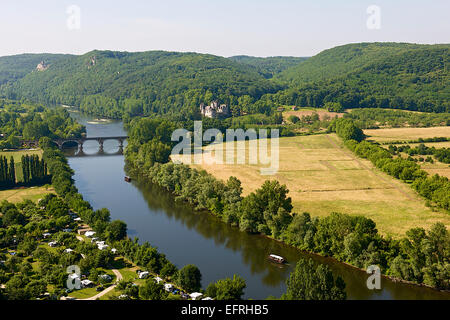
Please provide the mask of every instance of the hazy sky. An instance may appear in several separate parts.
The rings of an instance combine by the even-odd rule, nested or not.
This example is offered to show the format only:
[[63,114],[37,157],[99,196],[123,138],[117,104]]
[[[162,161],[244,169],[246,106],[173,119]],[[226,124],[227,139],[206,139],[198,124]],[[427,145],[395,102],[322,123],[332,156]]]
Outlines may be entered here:
[[[450,0],[372,0],[313,0],[183,0],[120,0],[42,0],[38,1],[0,0],[0,56],[29,52],[73,53],[80,54],[96,49],[131,51],[159,50],[190,51],[228,56],[242,54],[261,56],[286,55],[299,56],[311,56],[325,49],[346,43],[382,41],[425,43],[450,43]],[[370,15],[366,11],[371,4],[380,7],[380,29],[370,29],[366,26]],[[79,20],[75,10],[67,13],[68,8],[74,5],[80,9]],[[372,27],[377,16],[372,16]]]

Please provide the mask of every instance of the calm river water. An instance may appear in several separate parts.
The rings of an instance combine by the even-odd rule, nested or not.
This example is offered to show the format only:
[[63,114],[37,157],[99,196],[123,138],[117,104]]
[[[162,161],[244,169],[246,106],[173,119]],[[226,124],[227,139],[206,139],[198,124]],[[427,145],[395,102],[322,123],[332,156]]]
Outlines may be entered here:
[[[204,289],[210,282],[237,274],[246,280],[247,286],[245,293],[245,298],[263,299],[271,295],[278,297],[286,290],[285,282],[299,257],[307,255],[295,249],[263,237],[244,233],[223,223],[207,213],[196,212],[183,203],[177,203],[171,195],[156,186],[133,179],[132,184],[124,181],[125,172],[123,155],[118,154],[118,142],[112,140],[104,142],[104,152],[99,154],[97,141],[87,141],[81,154],[75,150],[68,150],[69,162],[75,173],[76,186],[87,201],[96,209],[105,207],[110,210],[112,219],[121,219],[127,223],[129,236],[138,238],[140,242],[147,241],[168,257],[179,268],[187,264],[196,264],[202,272],[202,282]],[[397,283],[382,279],[382,290],[369,290],[366,286],[367,275],[363,272],[326,258],[311,256],[317,263],[327,263],[335,273],[343,277],[347,285],[347,294],[349,299],[450,299],[450,295],[426,288]],[[87,135],[91,137],[126,135],[121,122],[94,123],[93,118],[72,112],[72,116],[87,127]],[[271,253],[281,255],[289,261],[289,265],[279,266],[268,261],[267,256]]]

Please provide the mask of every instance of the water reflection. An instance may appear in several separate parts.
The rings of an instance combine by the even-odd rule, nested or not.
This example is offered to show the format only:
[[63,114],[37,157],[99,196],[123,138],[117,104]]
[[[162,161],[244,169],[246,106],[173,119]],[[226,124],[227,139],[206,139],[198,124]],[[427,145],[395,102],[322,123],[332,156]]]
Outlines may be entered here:
[[105,151],[104,148],[99,148],[97,152],[85,152],[85,148],[80,148],[77,147],[73,148],[65,148],[64,150],[64,154],[68,157],[90,157],[94,156],[95,157],[112,156],[123,155],[124,148],[123,147],[119,147],[118,146],[117,151]]
[[[311,257],[317,264],[322,263],[329,265],[333,272],[342,276],[347,284],[347,291],[349,299],[449,299],[450,295],[426,288],[382,280],[382,290],[376,291],[368,290],[366,286],[367,275],[363,272],[330,259],[308,254],[273,240],[261,236],[247,234],[229,226],[208,213],[195,211],[189,205],[176,201],[171,194],[152,184],[134,179],[131,184],[124,181],[123,177],[127,174],[124,169],[124,158],[118,144],[105,142],[103,151],[99,152],[97,142],[85,143],[83,150],[75,149],[66,150],[70,165],[75,172],[74,178],[78,189],[95,209],[105,207],[110,210],[112,219],[121,219],[127,223],[129,236],[138,237],[140,242],[148,241],[162,252],[179,267],[191,263],[196,264],[202,272],[204,288],[209,282],[238,274],[246,280],[245,298],[263,299],[270,295],[279,296],[285,291],[285,282],[300,257]],[[78,114],[76,119],[87,126],[88,136],[112,136],[125,134],[121,122],[114,122],[106,124],[88,124],[89,118]],[[271,263],[266,257],[271,253],[281,255],[289,261],[288,265],[282,266]]]
[[196,232],[206,239],[213,240],[214,244],[219,247],[224,247],[236,253],[240,253],[242,257],[242,262],[250,268],[251,274],[263,274],[262,279],[264,284],[274,287],[284,285],[285,280],[293,268],[293,263],[286,265],[278,265],[270,262],[266,257],[271,253],[275,253],[284,254],[288,260],[296,261],[298,259],[290,254],[287,256],[286,248],[282,245],[274,241],[270,241],[264,237],[241,232],[236,228],[232,228],[218,219],[205,212],[195,211],[186,204],[180,201],[174,201],[174,197],[170,195],[162,189],[152,184],[134,180],[133,183],[139,189],[147,203],[149,210],[159,214],[164,214],[170,219],[174,219],[179,221],[189,229]]
[[[152,213],[163,214],[172,220],[174,219],[180,222],[188,228],[200,234],[203,238],[212,240],[217,247],[224,247],[241,255],[241,261],[250,271],[250,275],[257,275],[264,285],[274,288],[273,294],[278,297],[285,289],[285,282],[291,272],[295,267],[295,262],[302,257],[310,257],[317,264],[327,264],[335,274],[343,277],[347,285],[348,299],[450,299],[449,294],[423,287],[419,287],[403,283],[396,283],[384,278],[381,280],[382,290],[369,290],[366,285],[368,275],[361,270],[339,263],[333,259],[302,252],[297,249],[259,235],[253,235],[241,232],[236,228],[232,228],[218,219],[205,212],[197,212],[181,201],[174,201],[174,197],[159,187],[150,183],[134,180],[133,183],[146,201],[148,208]],[[281,255],[287,259],[289,263],[285,265],[274,264],[266,258],[271,252]],[[225,267],[227,267],[227,261],[223,261]],[[237,266],[229,266],[231,270]]]

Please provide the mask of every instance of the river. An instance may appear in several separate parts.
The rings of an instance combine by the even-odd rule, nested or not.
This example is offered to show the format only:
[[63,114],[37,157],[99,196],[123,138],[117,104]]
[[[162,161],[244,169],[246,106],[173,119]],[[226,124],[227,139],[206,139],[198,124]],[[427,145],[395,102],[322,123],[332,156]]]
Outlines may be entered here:
[[[347,285],[346,291],[349,299],[450,299],[449,294],[422,287],[381,279],[381,290],[369,290],[366,285],[368,274],[330,259],[306,254],[296,249],[258,235],[250,235],[227,225],[206,212],[196,212],[187,205],[175,202],[173,196],[154,185],[133,179],[132,183],[125,182],[124,156],[119,153],[119,143],[113,140],[104,142],[104,151],[98,154],[98,143],[94,141],[85,142],[81,155],[77,150],[66,150],[70,165],[75,172],[74,178],[76,186],[85,199],[96,209],[105,207],[110,210],[112,219],[120,219],[127,223],[129,236],[138,238],[140,242],[147,241],[163,253],[179,268],[187,264],[195,264],[200,268],[202,275],[202,282],[204,289],[210,282],[237,274],[246,280],[245,298],[264,299],[270,296],[279,297],[286,289],[285,282],[300,257],[311,256],[315,262],[328,264],[336,275],[342,275]],[[126,135],[121,122],[95,122],[92,117],[73,112],[72,116],[86,127],[88,137],[115,136]],[[267,256],[271,253],[281,255],[289,261],[288,265],[279,265],[269,262]]]

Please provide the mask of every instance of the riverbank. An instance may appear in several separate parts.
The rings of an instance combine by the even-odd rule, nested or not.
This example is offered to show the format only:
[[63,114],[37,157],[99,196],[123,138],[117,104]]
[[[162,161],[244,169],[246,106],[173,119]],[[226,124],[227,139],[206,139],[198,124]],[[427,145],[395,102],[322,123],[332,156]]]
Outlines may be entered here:
[[[71,179],[73,172],[67,163],[67,159],[61,151],[56,149],[51,146],[49,141],[43,141],[43,158],[47,161],[56,193],[67,203],[66,205],[88,226],[92,225],[95,232],[95,237],[99,240],[103,239],[102,248],[100,248],[99,242],[96,242],[101,252],[105,247],[107,251],[114,247],[123,259],[128,259],[136,266],[147,269],[146,263],[148,256],[153,256],[153,261],[163,268],[167,265],[174,266],[171,262],[167,260],[165,256],[152,247],[148,243],[144,243],[142,246],[134,242],[128,237],[126,224],[118,220],[110,221],[109,211],[106,209],[98,210],[94,212],[89,202],[85,201],[74,185],[74,181]],[[172,267],[163,278],[169,280],[173,278],[178,270]],[[67,229],[67,232],[74,232],[77,230]],[[139,250],[140,254],[135,254],[136,250]],[[110,246],[104,244],[109,242]],[[81,257],[85,260],[85,255]]]
[[[419,300],[434,299],[448,299],[448,295],[428,288],[393,282],[382,278],[382,290],[368,290],[366,284],[368,274],[331,259],[305,253],[295,248],[263,236],[249,234],[222,222],[221,218],[206,212],[194,210],[192,206],[180,201],[176,201],[171,193],[146,179],[134,180],[130,183],[125,182],[123,177],[131,173],[124,169],[124,156],[120,155],[105,157],[94,155],[98,147],[95,143],[85,145],[85,151],[93,156],[87,157],[76,157],[76,150],[68,152],[69,163],[75,173],[74,178],[76,186],[81,194],[96,208],[109,207],[112,218],[127,222],[130,237],[138,237],[140,243],[147,241],[166,254],[173,263],[178,266],[194,263],[202,270],[202,279],[205,284],[238,274],[246,280],[245,298],[264,299],[270,296],[281,296],[286,290],[285,282],[295,267],[295,262],[301,258],[308,257],[312,259],[318,264],[327,264],[336,275],[342,276],[347,284],[348,299],[353,300],[387,299],[400,300],[415,299]],[[117,121],[107,124],[95,125],[85,124],[94,117],[76,113],[71,115],[78,121],[86,126],[88,136],[112,136],[125,134],[122,123]],[[294,263],[282,266],[271,263],[266,257],[271,253],[279,254]],[[105,152],[114,153],[117,149],[117,144],[105,144]]]
[[[263,234],[259,234],[259,236],[264,237],[273,241],[275,241],[284,245],[300,251],[300,252],[308,254],[320,258],[324,258],[329,260],[346,266],[347,267],[360,272],[367,273],[367,269],[357,267],[346,262],[341,261],[331,256],[326,256],[310,251],[302,250],[292,245],[286,243],[278,239]],[[444,293],[449,294],[449,300],[450,298],[450,290],[439,289],[422,283],[417,283],[410,281],[405,280],[397,277],[390,276],[385,274],[381,274],[381,277],[390,281],[410,285],[412,286],[425,288]]]
[[[130,175],[137,179],[141,179],[145,178],[157,184],[159,179],[163,178],[160,175],[158,179],[156,179],[147,172],[144,172],[138,168],[133,168],[132,164],[128,163],[130,167]],[[402,283],[410,285],[414,285],[418,287],[431,288],[436,291],[447,293],[449,292],[445,290],[440,290],[428,285],[424,283],[418,283],[402,279],[401,282]],[[365,272],[362,268],[343,261],[336,258],[337,257],[331,257],[335,261],[344,265]],[[307,252],[309,254],[313,254],[319,257],[325,257],[330,258],[330,255],[328,255],[318,252],[303,250],[303,252]],[[397,277],[390,275],[385,274],[384,278],[394,282],[400,281]],[[271,239],[284,244],[289,245],[289,244],[279,239],[275,239],[271,236],[265,235],[267,237]],[[184,192],[182,188],[177,187],[178,192],[173,193],[179,196],[181,191],[183,194]],[[190,205],[193,205],[192,199],[187,199]],[[173,178],[169,176],[166,178],[168,182]],[[385,243],[387,240],[381,238],[381,242]],[[159,175],[158,169],[153,174]],[[391,264],[389,262],[386,268],[390,268]],[[291,246],[299,250],[302,248]],[[175,175],[182,174],[181,173],[174,173]],[[397,245],[397,241],[392,244]],[[173,169],[168,169],[169,171],[164,172],[168,172]],[[167,190],[173,192],[175,190]],[[179,182],[182,184],[184,182]],[[400,253],[397,255],[400,256]],[[383,266],[380,267],[383,268]]]

